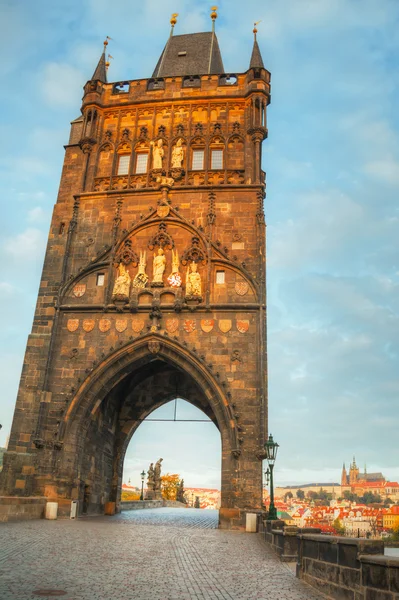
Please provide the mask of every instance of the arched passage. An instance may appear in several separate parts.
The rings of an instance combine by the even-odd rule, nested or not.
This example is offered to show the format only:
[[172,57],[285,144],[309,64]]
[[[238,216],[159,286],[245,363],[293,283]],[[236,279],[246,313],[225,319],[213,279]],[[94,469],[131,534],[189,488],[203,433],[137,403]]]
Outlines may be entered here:
[[[142,482],[141,475],[142,471],[147,472],[150,464],[163,457],[162,474],[178,474],[183,481],[187,502],[190,506],[198,493],[205,504],[211,502],[214,508],[220,508],[221,462],[221,438],[219,430],[204,412],[185,400],[179,395],[178,399],[171,400],[152,412],[139,426],[132,437],[126,451],[123,467],[123,483],[130,487],[125,490],[133,499],[138,499],[143,485],[145,497],[147,488],[147,474]],[[215,490],[211,494],[204,490]],[[124,497],[122,485],[122,497]]]
[[222,447],[222,469],[221,502],[223,508],[234,508],[234,496],[232,485],[237,467],[238,446],[236,429],[232,410],[221,386],[201,359],[176,341],[156,334],[147,334],[128,344],[104,359],[102,363],[90,373],[70,402],[60,432],[64,450],[60,471],[65,482],[72,482],[73,490],[63,490],[80,499],[81,506],[85,503],[91,513],[102,513],[106,504],[111,502],[118,511],[121,488],[124,456],[130,440],[139,425],[153,410],[179,395],[204,412],[215,424],[220,431]]

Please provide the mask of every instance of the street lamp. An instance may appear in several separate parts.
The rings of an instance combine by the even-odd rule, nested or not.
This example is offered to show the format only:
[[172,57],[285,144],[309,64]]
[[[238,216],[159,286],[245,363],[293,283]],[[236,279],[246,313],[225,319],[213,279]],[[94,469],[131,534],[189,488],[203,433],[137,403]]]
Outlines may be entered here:
[[266,458],[269,466],[270,478],[270,500],[268,516],[268,520],[277,520],[277,511],[274,502],[273,474],[273,469],[277,454],[278,447],[279,447],[278,443],[274,442],[273,437],[270,433],[269,437],[264,446],[266,453]]
[[145,472],[144,469],[141,473],[141,477],[142,483],[141,492],[140,501],[143,501],[144,499],[144,495],[143,491],[144,485],[145,476]]

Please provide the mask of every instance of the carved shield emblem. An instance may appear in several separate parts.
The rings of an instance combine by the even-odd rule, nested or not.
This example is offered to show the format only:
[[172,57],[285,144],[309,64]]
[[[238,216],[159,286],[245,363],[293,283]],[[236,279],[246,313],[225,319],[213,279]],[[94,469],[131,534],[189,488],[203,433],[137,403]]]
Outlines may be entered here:
[[127,326],[127,320],[125,319],[117,319],[115,323],[115,327],[117,331],[121,333],[126,330]]
[[111,321],[108,319],[101,319],[99,322],[99,330],[102,332],[106,332],[110,329],[111,325]]
[[93,330],[95,325],[95,320],[93,319],[84,319],[83,322],[83,329],[85,332],[89,332]]
[[134,318],[132,321],[132,328],[135,333],[139,333],[143,330],[144,326],[144,319],[140,319]]
[[218,325],[221,332],[226,333],[231,330],[232,325],[232,321],[228,319],[222,319],[224,320],[219,320]]
[[150,352],[154,354],[158,353],[160,351],[161,347],[161,343],[157,340],[150,340],[148,343],[148,347]]
[[245,333],[248,331],[249,327],[249,320],[237,320],[236,327],[237,325],[237,330],[241,333]]
[[187,333],[191,333],[192,332],[196,329],[196,325],[195,320],[189,319],[188,319],[184,321],[184,326],[183,324],[184,329]]
[[79,325],[79,319],[68,319],[67,323],[67,327],[68,331],[73,332],[74,332],[78,329]]
[[249,284],[245,281],[237,281],[235,284],[235,290],[238,295],[243,296],[248,293],[249,288]]
[[213,329],[214,325],[214,319],[204,319],[202,320],[201,321],[201,328],[204,332],[208,333],[209,332]]
[[165,324],[166,330],[171,333],[173,333],[176,331],[177,331],[179,324],[179,320],[176,318],[169,318],[171,319],[166,319]]
[[72,292],[75,297],[81,297],[85,294],[86,290],[86,284],[79,284],[75,285]]
[[164,218],[168,216],[170,211],[170,207],[166,205],[159,205],[157,209],[157,214],[160,218]]

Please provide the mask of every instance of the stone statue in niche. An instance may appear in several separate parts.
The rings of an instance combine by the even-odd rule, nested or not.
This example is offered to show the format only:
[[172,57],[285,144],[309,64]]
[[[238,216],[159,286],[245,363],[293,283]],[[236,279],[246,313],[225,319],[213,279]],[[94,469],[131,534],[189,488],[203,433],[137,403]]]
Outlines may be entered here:
[[162,483],[161,478],[161,464],[163,460],[161,457],[156,463],[154,469],[154,491],[155,499],[162,499],[161,484]]
[[164,155],[163,144],[163,140],[159,139],[155,144],[152,140],[151,145],[153,149],[153,169],[156,170],[162,170],[162,160]]
[[182,283],[182,279],[179,273],[179,260],[178,251],[172,250],[172,271],[170,275],[167,279],[167,281],[170,287],[181,287]]
[[112,296],[112,300],[128,300],[130,292],[131,278],[124,264],[121,262],[118,267],[118,275],[114,284]]
[[166,264],[166,258],[163,249],[159,247],[157,254],[154,253],[153,266],[153,279],[151,283],[151,287],[163,287],[163,275],[165,270]]
[[197,264],[193,261],[187,269],[186,278],[186,298],[201,299],[202,295],[202,290],[201,279],[200,275],[197,271]]
[[140,288],[145,288],[149,278],[145,271],[146,269],[146,251],[140,253],[140,260],[139,264],[138,271],[133,281],[133,286]]
[[181,169],[184,158],[184,149],[182,146],[182,139],[178,139],[176,144],[173,149],[172,153],[171,162],[171,168],[174,169]]
[[151,463],[147,472],[147,486],[146,499],[150,500],[154,499],[154,489],[155,483],[154,468],[153,463]]

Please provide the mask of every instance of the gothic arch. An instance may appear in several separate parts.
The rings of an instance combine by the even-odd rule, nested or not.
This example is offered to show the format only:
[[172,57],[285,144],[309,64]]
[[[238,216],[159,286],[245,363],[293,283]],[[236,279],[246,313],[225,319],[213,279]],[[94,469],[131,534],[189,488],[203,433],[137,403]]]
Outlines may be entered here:
[[67,406],[63,420],[59,430],[59,440],[66,444],[70,436],[79,435],[87,424],[90,416],[94,414],[105,397],[121,380],[154,357],[154,353],[151,347],[151,343],[157,344],[156,357],[169,363],[184,372],[189,374],[201,388],[214,413],[219,431],[227,433],[232,453],[239,450],[238,434],[234,419],[233,412],[223,385],[204,363],[202,359],[178,342],[168,337],[153,333],[141,336],[105,357],[99,366],[92,371],[83,382]]

